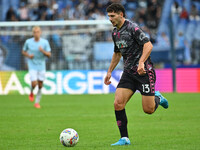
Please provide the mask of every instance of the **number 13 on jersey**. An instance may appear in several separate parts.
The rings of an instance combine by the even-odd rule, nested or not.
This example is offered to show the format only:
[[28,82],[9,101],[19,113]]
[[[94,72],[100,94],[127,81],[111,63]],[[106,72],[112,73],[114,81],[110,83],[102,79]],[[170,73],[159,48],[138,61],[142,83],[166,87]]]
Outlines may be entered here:
[[145,93],[149,93],[150,91],[150,89],[149,84],[142,84],[143,92]]

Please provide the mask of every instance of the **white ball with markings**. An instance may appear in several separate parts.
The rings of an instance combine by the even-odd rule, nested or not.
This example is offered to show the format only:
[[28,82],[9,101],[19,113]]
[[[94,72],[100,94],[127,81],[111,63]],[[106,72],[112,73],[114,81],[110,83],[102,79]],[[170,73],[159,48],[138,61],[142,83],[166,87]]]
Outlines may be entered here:
[[78,142],[79,140],[79,136],[77,132],[73,129],[72,128],[68,128],[64,130],[63,130],[60,135],[60,141],[63,145],[67,147],[71,147],[75,146]]

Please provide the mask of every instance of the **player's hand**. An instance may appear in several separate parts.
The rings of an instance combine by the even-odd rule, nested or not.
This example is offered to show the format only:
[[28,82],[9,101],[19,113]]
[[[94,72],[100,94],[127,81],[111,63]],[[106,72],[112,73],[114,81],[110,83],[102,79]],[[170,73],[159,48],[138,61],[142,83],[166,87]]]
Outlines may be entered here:
[[34,57],[33,53],[32,55],[31,53],[28,57],[31,59],[35,58]]
[[108,85],[111,84],[110,77],[111,79],[111,73],[107,73],[107,74],[104,79],[104,84]]
[[39,50],[41,52],[46,56],[50,58],[51,56],[51,52],[49,52],[45,51],[40,45]]
[[141,76],[146,74],[146,70],[144,68],[144,63],[139,63],[137,71],[140,76],[141,74]]
[[39,49],[41,53],[42,52],[43,54],[43,50],[44,51],[42,47],[40,45]]

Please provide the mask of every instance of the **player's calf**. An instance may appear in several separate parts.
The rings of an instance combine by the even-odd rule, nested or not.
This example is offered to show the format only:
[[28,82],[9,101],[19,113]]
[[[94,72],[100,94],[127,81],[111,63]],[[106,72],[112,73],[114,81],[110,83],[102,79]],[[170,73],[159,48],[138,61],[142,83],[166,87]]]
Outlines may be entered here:
[[154,107],[143,107],[143,111],[148,114],[150,114],[154,113],[155,109]]

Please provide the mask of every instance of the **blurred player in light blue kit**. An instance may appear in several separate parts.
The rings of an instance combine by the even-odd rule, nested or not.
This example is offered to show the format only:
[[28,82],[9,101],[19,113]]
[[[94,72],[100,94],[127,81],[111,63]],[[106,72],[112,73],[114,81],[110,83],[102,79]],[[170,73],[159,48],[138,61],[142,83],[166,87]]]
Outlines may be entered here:
[[43,82],[45,79],[46,65],[45,61],[47,56],[49,59],[51,56],[51,49],[48,41],[47,40],[40,37],[41,35],[41,29],[39,26],[35,26],[32,30],[33,34],[33,37],[29,39],[26,40],[24,45],[23,47],[22,54],[26,57],[28,58],[28,69],[30,77],[31,83],[31,91],[29,97],[29,99],[32,103],[34,100],[34,96],[33,92],[34,88],[38,85],[38,90],[35,101],[34,107],[36,108],[40,108],[40,105],[41,93],[42,95],[41,90],[43,86]]

